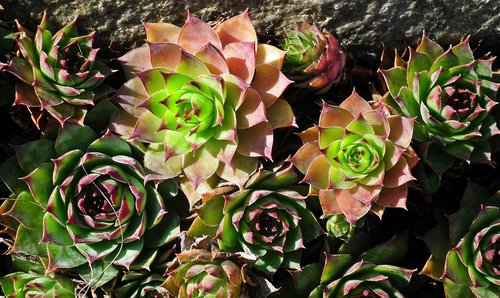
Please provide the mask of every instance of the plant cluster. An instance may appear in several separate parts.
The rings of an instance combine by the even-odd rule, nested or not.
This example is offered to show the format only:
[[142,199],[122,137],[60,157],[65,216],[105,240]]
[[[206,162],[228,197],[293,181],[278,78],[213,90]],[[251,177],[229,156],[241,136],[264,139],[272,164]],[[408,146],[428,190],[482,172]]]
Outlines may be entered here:
[[8,297],[452,297],[499,297],[500,293],[500,177],[493,167],[498,160],[500,74],[493,70],[494,57],[476,58],[468,37],[446,50],[423,34],[419,45],[389,59],[385,52],[378,73],[370,77],[373,87],[355,90],[350,82],[356,78],[345,48],[333,34],[313,24],[304,24],[265,44],[260,41],[247,11],[211,25],[189,13],[182,28],[170,23],[144,23],[147,43],[110,62],[93,45],[94,33],[79,35],[75,20],[57,31],[45,13],[35,31],[21,25],[0,27],[2,85],[12,86],[0,101],[0,108],[9,112],[10,126],[22,126],[24,133],[4,132],[11,147],[0,147],[5,156],[1,159],[0,242],[0,293]]

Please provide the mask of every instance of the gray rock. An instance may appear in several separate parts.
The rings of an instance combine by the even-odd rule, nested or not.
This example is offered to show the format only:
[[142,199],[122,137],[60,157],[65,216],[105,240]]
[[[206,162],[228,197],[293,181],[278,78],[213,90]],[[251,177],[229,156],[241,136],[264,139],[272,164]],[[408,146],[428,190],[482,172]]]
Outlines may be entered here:
[[458,42],[462,37],[471,34],[473,42],[482,39],[488,48],[498,50],[500,31],[500,0],[266,0],[233,1],[229,0],[142,0],[6,0],[4,5],[5,11],[3,17],[7,20],[16,18],[29,27],[35,27],[45,9],[48,12],[52,21],[63,25],[76,16],[80,17],[79,26],[83,32],[97,31],[96,44],[101,47],[109,47],[122,53],[131,48],[144,44],[145,34],[142,26],[142,22],[170,22],[182,26],[188,9],[201,19],[211,21],[232,16],[248,8],[259,33],[273,35],[280,34],[296,22],[313,21],[337,34],[353,56],[377,59],[383,44],[388,48],[403,48],[407,45],[415,45],[423,29],[427,31],[430,37],[444,45]]

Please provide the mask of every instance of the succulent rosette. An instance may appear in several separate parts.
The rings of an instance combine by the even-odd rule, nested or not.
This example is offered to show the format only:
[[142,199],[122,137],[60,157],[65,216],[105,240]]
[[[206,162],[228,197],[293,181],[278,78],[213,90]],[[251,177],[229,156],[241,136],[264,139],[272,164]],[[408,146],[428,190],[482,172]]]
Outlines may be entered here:
[[[144,182],[145,173],[140,161],[143,154],[136,148],[109,132],[99,139],[89,127],[69,124],[62,128],[55,142],[49,139],[42,139],[16,148],[16,156],[6,161],[1,168],[1,176],[10,188],[18,194],[13,203],[10,199],[5,201],[7,208],[2,208],[5,212],[0,217],[12,218],[19,221],[14,244],[10,252],[40,257],[49,272],[58,269],[74,268],[87,263],[91,265],[99,262],[129,268],[133,264],[147,268],[148,261],[154,256],[156,249],[176,238],[179,232],[179,220],[176,215],[165,210],[165,201],[153,185]],[[23,176],[20,182],[15,178]]]
[[247,13],[247,11],[217,25],[213,28],[190,14],[182,28],[169,24],[145,24],[148,43],[146,47],[135,49],[120,58],[126,72],[137,74],[122,87],[113,101],[122,108],[112,120],[111,129],[127,138],[149,144],[145,159],[145,166],[151,172],[150,179],[162,179],[176,177],[182,173],[184,180],[189,181],[193,188],[203,193],[201,185],[207,186],[219,177],[241,186],[257,167],[257,157],[271,158],[273,139],[273,129],[293,125],[294,119],[290,106],[280,96],[290,82],[280,71],[284,53],[273,46],[257,43],[256,33]]
[[220,249],[229,252],[244,252],[256,257],[254,267],[259,270],[272,275],[279,267],[286,268],[300,269],[302,251],[307,243],[324,233],[311,211],[306,208],[305,197],[298,192],[297,185],[298,179],[291,165],[275,171],[259,171],[246,183],[244,189],[224,196],[218,196],[206,200],[204,205],[196,210],[199,216],[193,224],[189,233],[196,235],[204,234],[217,237]]
[[404,297],[401,291],[409,282],[415,270],[410,270],[390,265],[377,265],[362,261],[353,264],[350,255],[327,255],[320,281],[320,285],[315,288],[309,295],[310,298],[319,297],[398,297]]
[[333,216],[329,217],[326,223],[326,230],[328,234],[345,242],[347,242],[349,239],[355,232],[359,225],[363,224],[358,222],[356,225],[351,225],[348,221],[344,214],[333,215]]
[[[445,291],[447,297],[500,297],[500,224],[499,193],[488,201],[479,202],[478,198],[487,197],[487,193],[476,185],[469,183],[469,188],[461,203],[461,209],[456,213],[448,217],[449,223],[445,222],[437,226],[423,238],[432,253],[422,272],[427,275],[443,282]],[[486,203],[492,205],[482,205]]]
[[295,30],[287,31],[281,46],[286,52],[283,69],[284,72],[288,77],[296,82],[295,86],[302,88],[309,88],[314,90],[318,93],[323,93],[328,91],[331,87],[342,79],[346,58],[345,48],[341,47],[337,39],[329,32],[326,29],[320,30],[315,23],[311,25],[304,23],[302,27],[296,26]]
[[32,272],[28,273],[20,272],[14,272],[0,278],[0,286],[5,296],[9,298],[20,297],[53,297],[70,298],[75,297],[75,285],[69,278],[61,276],[45,276]]
[[475,59],[469,45],[469,37],[445,51],[442,47],[428,38],[424,33],[421,41],[416,50],[409,48],[409,58],[406,62],[400,57],[396,56],[394,68],[381,71],[389,91],[385,97],[385,101],[399,114],[416,119],[414,133],[414,138],[423,142],[433,142],[439,145],[447,154],[467,161],[490,162],[490,155],[491,149],[487,139],[500,132],[491,113],[492,108],[497,104],[496,100],[499,83],[494,81],[492,66],[494,59]]
[[76,24],[76,18],[67,25],[55,33],[53,28],[48,22],[45,13],[34,35],[19,25],[20,35],[17,42],[21,55],[12,59],[6,69],[20,79],[16,85],[16,93],[15,104],[27,106],[33,115],[34,121],[38,125],[40,111],[45,110],[62,125],[69,120],[75,122],[82,123],[85,115],[85,106],[90,106],[104,93],[96,89],[112,71],[108,67],[97,59],[98,49],[92,47],[94,33],[82,36],[78,35]]
[[244,283],[244,277],[240,266],[228,259],[219,258],[208,251],[200,249],[192,249],[179,253],[174,261],[170,263],[166,273],[167,277],[162,286],[168,291],[169,296],[182,298],[187,297],[239,297],[243,293]]
[[410,170],[417,160],[410,146],[414,120],[396,115],[387,115],[382,108],[374,109],[362,98],[354,92],[338,107],[324,103],[318,125],[299,134],[304,144],[290,160],[305,175],[303,182],[310,184],[310,194],[318,194],[323,211],[323,216],[328,216],[343,213],[351,225],[371,210],[376,214],[381,215],[385,207],[394,207],[405,208],[408,183],[414,179]]

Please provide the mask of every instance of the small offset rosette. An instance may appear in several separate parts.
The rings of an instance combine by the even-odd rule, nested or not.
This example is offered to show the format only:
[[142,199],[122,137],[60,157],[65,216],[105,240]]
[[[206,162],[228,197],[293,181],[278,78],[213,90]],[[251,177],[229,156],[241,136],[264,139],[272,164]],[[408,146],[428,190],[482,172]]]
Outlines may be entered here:
[[332,34],[325,29],[321,30],[315,24],[311,25],[304,23],[302,27],[296,26],[295,30],[287,31],[281,46],[286,52],[283,69],[287,77],[296,82],[295,87],[313,89],[318,93],[325,93],[335,84],[340,83],[344,75],[344,69],[346,61],[346,51]]

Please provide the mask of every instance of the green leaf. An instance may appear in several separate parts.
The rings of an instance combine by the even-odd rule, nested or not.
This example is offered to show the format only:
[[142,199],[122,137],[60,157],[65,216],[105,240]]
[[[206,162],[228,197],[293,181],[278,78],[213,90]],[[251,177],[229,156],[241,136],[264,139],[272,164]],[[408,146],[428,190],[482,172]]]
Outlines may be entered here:
[[73,242],[65,227],[60,225],[49,213],[45,213],[43,220],[43,242],[55,243],[57,245],[68,246],[72,246]]
[[417,52],[422,53],[426,53],[434,60],[441,56],[444,52],[443,48],[441,46],[430,39],[424,34],[421,41],[416,50]]
[[[224,199],[222,196],[215,196],[205,203],[202,207],[197,210],[197,213],[200,219],[205,225],[212,226],[217,228],[221,222],[223,217]],[[211,235],[214,236],[216,235]]]
[[269,275],[272,275],[279,268],[282,263],[284,258],[284,254],[274,251],[268,251],[267,253],[259,258],[254,265],[254,267],[258,270],[263,272]]
[[117,109],[108,99],[103,99],[96,105],[91,109],[90,109],[85,117],[85,124],[93,128],[97,132],[105,130],[107,128],[112,115]]
[[81,157],[85,154],[83,151],[77,149],[77,150],[70,151],[65,154],[54,161],[54,163],[56,166],[53,175],[54,180],[54,184],[57,185],[61,184],[71,173],[77,166],[79,162]]
[[437,173],[439,177],[448,169],[452,166],[454,162],[454,158],[445,152],[437,145],[433,143],[429,146],[425,160],[428,165]]
[[307,297],[316,286],[320,283],[320,279],[322,270],[322,265],[319,263],[313,263],[302,268],[302,270],[293,271],[291,274],[292,276],[283,282],[279,284],[279,290],[270,294],[268,297],[271,298],[278,298],[301,297]]
[[54,166],[52,163],[43,163],[35,170],[28,176],[25,177],[24,180],[28,186],[33,197],[42,207],[46,207],[48,203],[49,198],[53,188],[52,177]]
[[87,265],[79,267],[77,270],[77,272],[80,276],[86,283],[90,284],[92,288],[97,288],[102,286],[117,276],[119,272],[115,267],[111,265],[110,260],[100,260],[93,263],[91,268]]
[[444,221],[437,225],[425,235],[422,238],[428,247],[431,253],[436,259],[441,260],[445,260],[447,252],[452,248],[451,243],[449,239],[449,228],[447,223]]
[[129,269],[130,266],[139,255],[141,253],[144,243],[144,238],[136,241],[133,241],[128,243],[124,243],[122,248],[119,254],[115,257],[113,257],[113,264],[123,266]]
[[405,86],[400,89],[399,95],[395,98],[395,103],[397,103],[399,107],[406,117],[415,117],[419,116],[420,109],[419,104],[415,98],[414,96],[414,92],[411,91],[409,87]]
[[415,74],[428,70],[431,66],[433,62],[432,58],[426,53],[421,53],[411,50],[411,56],[408,64],[407,77],[407,85],[409,86],[413,86]]
[[110,133],[107,133],[102,137],[91,144],[90,145],[87,150],[89,152],[98,152],[103,153],[109,156],[115,156],[120,155],[131,156],[132,152],[129,145],[121,139]]
[[41,227],[38,229],[29,229],[22,225],[20,225],[17,231],[14,245],[12,251],[40,257],[47,256],[46,245],[44,244],[40,244],[42,233]]
[[44,210],[33,198],[29,192],[22,192],[16,197],[14,205],[9,213],[9,215],[15,218],[24,226],[29,229],[34,231],[34,233],[39,232],[41,238],[42,230],[42,221]]
[[300,266],[302,254],[302,250],[298,250],[290,252],[286,252],[284,256],[284,259],[280,267],[285,268],[287,268],[295,270],[300,270],[302,266]]
[[48,270],[58,269],[60,268],[65,269],[74,268],[79,266],[87,262],[86,258],[79,252],[76,248],[72,247],[61,246],[48,243],[47,246],[47,251],[49,259]]
[[449,144],[444,147],[444,150],[449,154],[456,157],[464,160],[468,160],[472,153],[474,149],[474,145],[468,142],[461,142],[457,141]]
[[433,73],[441,68],[443,68],[443,70],[447,70],[451,68],[460,64],[459,59],[455,56],[451,50],[452,49],[449,49],[442,55],[436,60],[434,62],[432,66],[429,71],[429,73]]
[[26,184],[17,178],[24,176],[26,174],[20,167],[16,157],[12,156],[0,165],[0,177],[5,183],[11,192],[17,194],[21,193],[23,191],[27,191],[28,189]]
[[398,262],[403,259],[406,254],[408,250],[408,246],[409,230],[406,230],[385,243],[380,244],[370,249],[361,255],[359,259],[376,264],[394,264]]
[[61,130],[58,136],[55,144],[55,148],[57,155],[61,155],[69,151],[76,149],[80,149],[86,151],[87,148],[97,137],[96,133],[90,128],[86,126],[75,125],[71,124],[66,124]]
[[402,67],[394,67],[388,70],[382,70],[382,72],[391,95],[395,98],[398,94],[400,89],[404,86],[407,86],[407,80],[406,69]]
[[222,225],[222,232],[218,241],[220,248],[223,250],[233,251],[236,247],[240,247],[239,246],[238,232],[235,229],[232,223],[231,217],[227,213],[226,215],[223,219]]
[[458,58],[460,64],[467,64],[475,60],[472,50],[470,49],[468,37],[467,39],[460,43],[454,46],[452,49],[453,54]]
[[180,235],[180,228],[179,226],[180,222],[178,216],[171,212],[164,214],[162,220],[155,227],[151,229],[146,231],[143,236],[145,240],[145,247],[159,247],[171,241],[176,238]]
[[41,139],[27,144],[15,147],[16,154],[19,162],[20,167],[22,168],[25,173],[30,173],[35,169],[42,163],[50,160],[50,158],[53,158],[55,154],[54,147],[54,142],[50,140],[45,139]]

